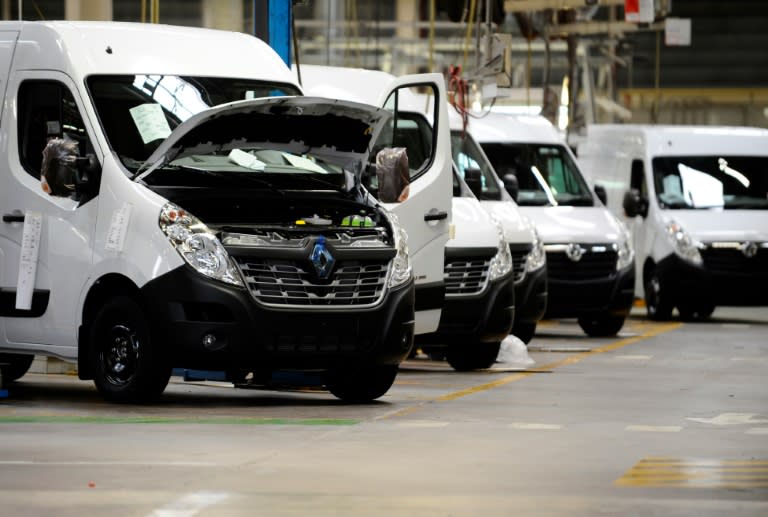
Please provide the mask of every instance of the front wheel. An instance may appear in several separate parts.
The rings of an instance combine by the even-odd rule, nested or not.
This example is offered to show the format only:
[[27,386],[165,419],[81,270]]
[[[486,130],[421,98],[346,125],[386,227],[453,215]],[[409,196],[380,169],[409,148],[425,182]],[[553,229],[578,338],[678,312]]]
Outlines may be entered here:
[[534,335],[537,326],[537,322],[516,322],[513,327],[510,333],[519,339],[527,345],[532,339]]
[[2,379],[4,383],[12,382],[24,376],[30,368],[34,358],[34,355],[7,353],[0,353],[0,369],[2,372]]
[[142,309],[134,299],[127,297],[116,297],[105,304],[97,313],[90,331],[89,354],[95,385],[105,399],[116,402],[148,402],[160,396],[166,387],[171,375],[171,368],[165,357],[153,342],[146,317]]
[[673,308],[673,304],[669,295],[662,286],[661,281],[655,271],[650,273],[644,284],[646,310],[649,318],[656,321],[665,321],[671,318]]
[[578,322],[583,331],[590,337],[607,337],[616,335],[623,326],[625,321],[625,317],[602,315],[597,316],[583,316],[578,318]]
[[468,371],[480,369],[485,369],[491,367],[495,362],[500,350],[500,342],[479,342],[481,343],[456,344],[449,345],[446,351],[446,358],[450,365],[457,371]]
[[351,368],[330,372],[326,380],[326,386],[333,395],[345,402],[358,403],[370,402],[382,396],[390,389],[394,382],[398,371],[398,365],[382,365],[353,369]]

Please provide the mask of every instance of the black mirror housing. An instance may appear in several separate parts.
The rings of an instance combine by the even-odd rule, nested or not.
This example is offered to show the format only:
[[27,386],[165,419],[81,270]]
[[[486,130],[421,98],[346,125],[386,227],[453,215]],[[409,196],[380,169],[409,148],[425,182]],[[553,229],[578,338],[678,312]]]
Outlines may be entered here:
[[632,218],[641,215],[642,217],[646,217],[648,212],[648,204],[647,200],[642,198],[639,191],[636,189],[630,189],[625,193],[622,205],[626,216]]

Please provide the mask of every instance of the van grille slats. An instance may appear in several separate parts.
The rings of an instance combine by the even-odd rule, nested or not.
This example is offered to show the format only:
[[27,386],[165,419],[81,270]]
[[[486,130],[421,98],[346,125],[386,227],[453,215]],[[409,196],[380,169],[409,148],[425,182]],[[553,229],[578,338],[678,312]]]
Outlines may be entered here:
[[513,260],[514,282],[519,282],[525,277],[525,266],[527,257],[533,248],[531,245],[520,245],[510,244],[510,250]]
[[384,293],[388,267],[388,261],[374,262],[348,261],[339,262],[327,281],[318,280],[311,264],[292,261],[269,259],[237,260],[249,290],[256,300],[265,304],[282,305],[336,306],[361,305],[371,305],[379,302]]
[[608,248],[599,252],[593,251],[593,245],[582,245],[586,250],[579,261],[572,261],[564,251],[546,251],[548,278],[573,281],[606,278],[616,274],[617,252],[606,245],[598,248]]
[[756,273],[764,273],[768,272],[768,248],[758,248],[756,256],[749,258],[739,249],[731,248],[708,248],[701,251],[703,261],[706,268],[714,272],[747,274]]
[[478,294],[484,290],[488,282],[488,276],[490,264],[490,257],[468,257],[454,258],[446,257],[444,269],[444,277],[446,288],[446,295],[461,295]]

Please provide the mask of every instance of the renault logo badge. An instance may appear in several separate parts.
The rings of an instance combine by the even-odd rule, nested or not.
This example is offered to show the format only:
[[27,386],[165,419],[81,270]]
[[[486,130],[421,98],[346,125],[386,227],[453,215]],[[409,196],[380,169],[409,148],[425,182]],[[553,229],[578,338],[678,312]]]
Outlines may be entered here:
[[335,262],[335,260],[326,246],[326,239],[324,236],[320,236],[317,240],[310,255],[310,260],[317,274],[320,279],[326,279],[329,275]]
[[757,254],[758,250],[758,245],[754,242],[750,242],[748,241],[741,244],[739,248],[745,257],[749,258],[753,258]]
[[567,246],[566,251],[566,255],[571,261],[576,262],[580,261],[583,256],[586,249],[580,246],[579,244],[572,243]]

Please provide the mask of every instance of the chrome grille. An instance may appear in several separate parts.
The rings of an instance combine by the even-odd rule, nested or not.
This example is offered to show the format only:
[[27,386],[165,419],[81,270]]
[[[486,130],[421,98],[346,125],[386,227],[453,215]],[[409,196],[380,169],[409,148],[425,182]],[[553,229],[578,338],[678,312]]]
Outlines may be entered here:
[[362,306],[373,305],[379,302],[384,294],[389,261],[339,261],[327,280],[319,280],[310,262],[272,259],[237,259],[250,294],[259,302],[270,305],[288,306],[292,305],[315,306]]
[[571,281],[601,279],[615,275],[618,255],[612,244],[605,245],[581,244],[584,253],[578,261],[571,260],[567,255],[565,249],[568,245],[545,245],[548,278]]
[[453,257],[446,257],[444,269],[444,277],[446,288],[446,295],[463,295],[478,294],[484,290],[488,282],[488,277],[491,257],[463,257],[459,258]]

